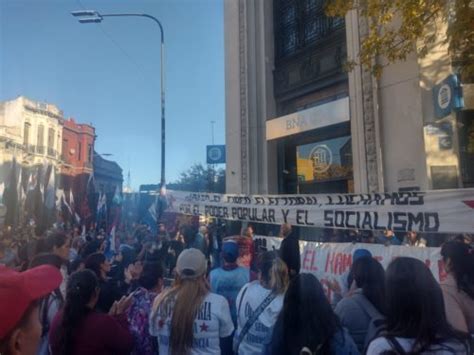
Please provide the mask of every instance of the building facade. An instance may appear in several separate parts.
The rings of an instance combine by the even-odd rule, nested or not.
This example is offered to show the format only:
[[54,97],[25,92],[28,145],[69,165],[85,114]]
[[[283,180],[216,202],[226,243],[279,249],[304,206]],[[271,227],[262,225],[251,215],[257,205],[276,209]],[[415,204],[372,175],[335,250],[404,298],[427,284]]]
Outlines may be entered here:
[[52,165],[57,173],[61,163],[62,134],[63,130],[63,113],[59,108],[52,104],[34,101],[22,96],[13,100],[0,103],[0,167],[0,182],[6,182],[13,160],[20,166],[24,172],[33,173],[36,167]]
[[75,119],[71,118],[64,121],[62,140],[62,155],[61,180],[61,188],[66,191],[72,190],[75,195],[86,194],[88,176],[93,173],[93,166],[95,135],[95,129],[92,125],[75,123]]
[[[122,170],[117,163],[103,158],[94,151],[95,137],[95,129],[92,125],[76,123],[74,119],[65,119],[62,111],[55,105],[39,102],[21,96],[16,99],[0,103],[0,221],[6,214],[6,201],[2,201],[3,192],[14,187],[18,195],[13,202],[8,203],[15,212],[15,224],[25,222],[24,216],[32,214],[31,210],[33,206],[27,196],[33,196],[32,191],[39,185],[43,194],[48,183],[54,182],[56,200],[54,202],[58,208],[60,195],[81,218],[87,219],[87,209],[94,211],[95,197],[88,196],[93,189],[97,198],[100,193],[105,193],[110,204],[117,189],[121,194],[123,181]],[[94,181],[94,189],[88,182]],[[90,179],[93,174],[94,180]]]
[[256,194],[309,193],[388,192],[473,187],[474,145],[473,94],[472,85],[463,82],[465,108],[439,118],[436,113],[435,87],[456,72],[443,37],[438,38],[423,59],[411,54],[405,61],[387,66],[378,80],[363,68],[357,66],[348,73],[342,67],[346,58],[357,58],[361,42],[368,30],[367,20],[353,10],[343,18],[326,18],[322,0],[234,0],[224,2],[226,96],[227,192]]
[[109,160],[105,159],[98,153],[94,152],[93,165],[95,185],[95,189],[97,193],[105,193],[110,200],[111,200],[117,188],[120,193],[122,192],[123,182],[123,178],[122,169],[116,162]]

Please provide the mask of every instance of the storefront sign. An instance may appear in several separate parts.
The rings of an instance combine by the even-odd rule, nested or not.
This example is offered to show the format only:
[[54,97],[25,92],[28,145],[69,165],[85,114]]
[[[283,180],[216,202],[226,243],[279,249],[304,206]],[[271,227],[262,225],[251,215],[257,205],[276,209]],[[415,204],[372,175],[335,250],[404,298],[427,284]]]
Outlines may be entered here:
[[455,75],[450,75],[440,83],[433,88],[433,98],[435,110],[436,118],[440,119],[445,117],[450,114],[454,110],[458,110],[464,107],[461,84],[457,76]]
[[225,145],[209,145],[211,146],[207,146],[207,164],[223,164],[226,162],[226,158]]
[[271,140],[331,125],[349,121],[350,120],[349,107],[349,99],[348,97],[327,103],[308,109],[288,115],[273,119],[266,122],[266,134],[267,140]]
[[406,192],[363,194],[280,195],[229,195],[170,191],[167,196],[169,211],[191,215],[243,221],[276,224],[289,223],[293,225],[326,228],[381,230],[433,232],[469,233],[474,230],[474,189],[451,190],[422,192]]
[[313,181],[317,182],[331,180],[352,179],[352,164],[351,141],[350,136],[345,136],[324,141],[300,146],[297,147],[297,171],[298,175],[303,177],[302,181],[308,182]]

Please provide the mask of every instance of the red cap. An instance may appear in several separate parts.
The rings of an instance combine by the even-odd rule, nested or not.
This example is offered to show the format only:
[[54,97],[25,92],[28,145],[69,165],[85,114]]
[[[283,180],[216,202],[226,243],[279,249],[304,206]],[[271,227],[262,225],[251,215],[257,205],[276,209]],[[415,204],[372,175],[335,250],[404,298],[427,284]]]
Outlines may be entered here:
[[62,281],[62,275],[58,269],[49,265],[42,265],[23,272],[18,272],[8,268],[4,265],[0,265],[0,339],[3,339],[15,326],[19,322],[31,303],[47,295],[57,288],[58,288]]

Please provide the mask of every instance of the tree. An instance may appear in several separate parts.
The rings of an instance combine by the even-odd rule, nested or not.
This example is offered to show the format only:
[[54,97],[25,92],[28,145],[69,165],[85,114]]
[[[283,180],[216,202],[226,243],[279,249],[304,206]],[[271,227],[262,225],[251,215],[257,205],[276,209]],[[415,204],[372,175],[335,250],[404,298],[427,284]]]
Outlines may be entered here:
[[[366,17],[368,21],[368,35],[361,39],[360,53],[357,59],[347,63],[348,69],[352,69],[357,63],[371,70],[374,75],[380,76],[383,67],[397,61],[404,60],[414,49],[420,57],[426,56],[430,47],[440,36],[445,35],[454,64],[458,67],[463,78],[470,79],[474,78],[474,0],[327,0],[326,7],[327,16],[343,17],[349,10],[358,10],[360,15]],[[440,29],[437,25],[439,18],[448,23],[446,34],[441,32],[445,30]]]
[[172,183],[168,184],[168,188],[172,190],[176,190],[196,192],[204,192],[225,193],[225,169],[216,169],[209,165],[206,167],[199,163],[193,165],[186,171],[181,173],[179,179]]

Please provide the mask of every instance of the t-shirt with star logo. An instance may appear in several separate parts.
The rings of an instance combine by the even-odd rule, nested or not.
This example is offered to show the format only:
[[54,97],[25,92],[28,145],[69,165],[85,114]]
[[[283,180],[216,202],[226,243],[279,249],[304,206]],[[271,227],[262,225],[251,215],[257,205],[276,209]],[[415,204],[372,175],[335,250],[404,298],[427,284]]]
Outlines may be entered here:
[[[221,354],[220,347],[220,338],[224,338],[230,336],[234,330],[234,326],[231,317],[228,302],[224,297],[210,292],[204,299],[195,319],[194,324],[194,335],[193,346],[189,354],[194,355]],[[156,336],[158,340],[159,350],[159,355],[164,355],[171,354],[169,347],[170,340],[171,318],[173,310],[173,306],[165,308],[162,304],[156,311],[151,314],[149,331],[151,335]]]

